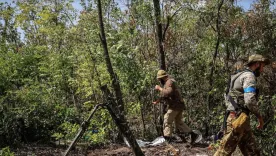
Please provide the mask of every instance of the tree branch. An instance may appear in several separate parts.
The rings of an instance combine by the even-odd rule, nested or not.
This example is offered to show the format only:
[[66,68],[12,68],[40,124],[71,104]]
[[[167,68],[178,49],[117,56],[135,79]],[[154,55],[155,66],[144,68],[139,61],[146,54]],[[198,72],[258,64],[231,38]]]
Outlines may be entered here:
[[165,38],[166,32],[168,28],[170,23],[170,19],[174,19],[172,18],[183,8],[182,5],[179,9],[178,8],[170,18],[168,15],[167,19],[167,23],[162,36],[162,42],[166,41],[165,40]]

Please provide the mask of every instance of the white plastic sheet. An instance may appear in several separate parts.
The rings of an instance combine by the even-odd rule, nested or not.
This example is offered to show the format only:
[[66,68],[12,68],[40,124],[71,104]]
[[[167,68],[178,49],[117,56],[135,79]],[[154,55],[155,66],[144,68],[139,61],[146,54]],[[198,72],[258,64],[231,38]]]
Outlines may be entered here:
[[[165,139],[163,136],[160,136],[158,137],[154,140],[151,142],[149,142],[137,139],[138,140],[136,140],[139,146],[142,147],[154,146],[163,145],[166,140]],[[202,136],[201,132],[197,130],[193,130],[193,132],[197,134],[198,136],[196,140],[195,139],[195,143],[197,143],[201,141],[202,140]],[[125,137],[124,140],[124,141],[129,148],[130,146],[127,140],[126,139]]]
[[195,139],[195,143],[197,143],[201,141],[202,139],[202,133],[201,132],[197,130],[193,130],[193,132],[197,134],[198,136],[196,140]]

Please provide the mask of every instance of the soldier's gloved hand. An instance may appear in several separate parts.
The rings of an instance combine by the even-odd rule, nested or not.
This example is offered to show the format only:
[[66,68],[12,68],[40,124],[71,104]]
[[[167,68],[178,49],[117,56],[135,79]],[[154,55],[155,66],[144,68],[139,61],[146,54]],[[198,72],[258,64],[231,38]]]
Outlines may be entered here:
[[160,99],[157,100],[151,103],[154,104],[158,104],[160,101]]
[[158,102],[159,101],[156,101],[152,102],[152,104],[157,104]]
[[155,90],[157,90],[161,91],[163,89],[158,85],[156,85],[155,88]]
[[259,124],[258,124],[257,128],[260,129],[262,129],[264,125],[264,122],[262,116],[259,116],[258,119]]

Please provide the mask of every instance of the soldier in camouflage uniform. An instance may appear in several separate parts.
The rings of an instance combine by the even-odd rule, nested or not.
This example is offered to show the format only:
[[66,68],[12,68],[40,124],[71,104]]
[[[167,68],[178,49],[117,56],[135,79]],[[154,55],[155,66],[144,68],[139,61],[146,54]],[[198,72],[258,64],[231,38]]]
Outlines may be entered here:
[[256,54],[249,57],[247,64],[248,67],[243,71],[231,76],[231,80],[230,89],[227,98],[228,98],[227,105],[227,113],[228,111],[227,124],[226,129],[223,137],[220,143],[220,147],[215,154],[215,156],[228,156],[232,154],[235,150],[237,145],[238,145],[243,155],[250,156],[254,155],[259,156],[260,152],[257,146],[250,126],[250,122],[249,113],[253,113],[258,119],[259,124],[257,128],[261,129],[264,123],[261,115],[258,110],[257,99],[256,77],[258,77],[263,70],[265,65],[269,64],[269,60],[265,58],[261,55]]
[[[244,70],[244,65],[246,61],[242,59],[238,60],[233,66],[231,71],[232,73],[233,74],[229,75],[227,86],[224,97],[225,97],[225,101],[227,101],[227,95],[229,92],[231,80],[231,76],[236,74]],[[215,141],[219,140],[223,137],[224,131],[226,128],[226,120],[228,116],[227,113],[224,118],[224,121],[222,126],[219,132],[215,135],[214,140]]]
[[[156,90],[160,91],[161,96],[161,100],[165,100],[166,101],[168,105],[168,109],[164,117],[164,123],[163,128],[164,138],[168,141],[170,142],[172,138],[171,139],[172,131],[172,126],[173,122],[175,122],[175,126],[179,133],[179,135],[183,142],[185,142],[186,141],[184,135],[184,133],[190,133],[191,135],[191,143],[193,144],[196,139],[199,136],[193,132],[182,120],[183,116],[182,115],[184,108],[184,102],[181,96],[181,94],[175,80],[168,77],[167,73],[163,70],[159,70],[157,74],[157,78],[164,87],[163,88],[158,85],[154,86]],[[153,102],[153,104],[156,104],[160,102],[160,100]]]

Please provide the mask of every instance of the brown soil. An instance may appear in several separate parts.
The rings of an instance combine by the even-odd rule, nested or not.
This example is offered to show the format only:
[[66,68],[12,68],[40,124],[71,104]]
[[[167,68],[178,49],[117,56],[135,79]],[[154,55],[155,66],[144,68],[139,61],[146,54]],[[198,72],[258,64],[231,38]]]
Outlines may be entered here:
[[[180,143],[173,143],[171,144],[165,145],[152,147],[148,147],[142,148],[142,150],[146,156],[166,156],[170,155],[185,156],[211,156],[214,152],[207,149],[207,145],[197,144],[193,147],[189,147],[188,144]],[[76,148],[73,150],[71,150],[69,156],[134,156],[130,148],[124,145],[115,144],[107,146],[103,147],[99,147],[94,149],[89,148],[91,147],[85,148]],[[35,145],[25,145],[20,148],[14,149],[12,149],[16,156],[27,156],[31,155],[40,156],[61,156],[62,154],[66,149],[65,147],[52,147],[40,145],[41,146]]]
[[[213,151],[209,151],[206,146],[200,145],[196,145],[193,147],[189,147],[188,144],[178,143],[174,143],[170,145],[165,145],[153,147],[150,147],[142,148],[143,153],[144,151],[145,156],[165,156],[169,155],[174,156],[172,155],[183,156],[208,156],[213,154]],[[132,156],[134,155],[131,150],[131,149],[125,146],[117,146],[116,148],[112,149],[108,148],[99,150],[97,149],[89,153],[88,156],[100,156],[104,155],[111,156]]]

